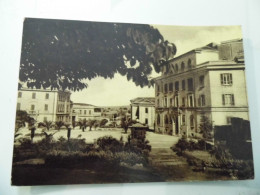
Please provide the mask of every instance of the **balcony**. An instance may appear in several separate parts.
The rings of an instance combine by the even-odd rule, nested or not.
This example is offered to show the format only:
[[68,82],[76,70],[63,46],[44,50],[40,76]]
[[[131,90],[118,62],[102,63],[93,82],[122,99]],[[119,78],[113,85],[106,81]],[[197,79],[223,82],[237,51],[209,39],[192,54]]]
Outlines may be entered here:
[[28,110],[28,112],[27,110],[28,114],[32,115],[36,115],[38,113],[34,110]]

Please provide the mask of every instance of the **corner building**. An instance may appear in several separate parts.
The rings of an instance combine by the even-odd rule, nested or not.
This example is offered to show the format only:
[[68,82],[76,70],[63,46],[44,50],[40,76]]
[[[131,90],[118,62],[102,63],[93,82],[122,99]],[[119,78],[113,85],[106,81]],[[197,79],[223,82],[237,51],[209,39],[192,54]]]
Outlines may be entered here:
[[18,91],[17,106],[17,110],[23,110],[25,111],[38,122],[49,121],[55,122],[56,121],[71,122],[71,102],[70,100],[71,92],[67,91],[53,90],[44,89],[46,90],[40,89],[33,89],[23,88],[19,90]]
[[155,98],[149,97],[137,97],[137,98],[130,100],[131,104],[131,118],[132,120],[136,120],[141,123],[147,126],[150,130],[154,130],[154,118],[155,108],[154,106],[155,102]]
[[199,136],[200,129],[199,128],[202,116],[206,116],[211,121],[213,125],[229,125],[231,117],[238,117],[249,121],[247,94],[245,76],[245,68],[242,39],[223,42],[219,45],[211,43],[203,47],[192,50],[173,59],[166,65],[161,67],[162,75],[155,79],[155,131],[159,133],[174,135]]

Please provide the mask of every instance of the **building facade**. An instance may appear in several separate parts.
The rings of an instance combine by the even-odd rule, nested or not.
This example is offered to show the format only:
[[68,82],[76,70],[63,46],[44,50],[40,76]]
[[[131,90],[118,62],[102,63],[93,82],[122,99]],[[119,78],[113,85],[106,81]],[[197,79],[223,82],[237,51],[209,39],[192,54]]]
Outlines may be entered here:
[[23,110],[25,111],[38,122],[49,121],[55,122],[56,121],[70,122],[71,120],[71,115],[70,117],[71,109],[71,103],[70,98],[71,92],[67,91],[52,90],[32,89],[26,89],[25,88],[18,90],[17,106],[17,110]]
[[100,120],[101,118],[101,108],[100,108],[96,106],[84,103],[73,103],[72,108],[72,121],[78,121],[86,119],[87,120],[95,120],[93,119]]
[[138,121],[138,122],[146,125],[150,128],[148,129],[154,130],[155,125],[154,120],[155,122],[155,98],[147,97],[139,97],[130,101],[131,103],[131,119],[134,120]]
[[230,123],[230,118],[235,117],[242,118],[249,121],[246,84],[245,77],[245,67],[243,57],[243,47],[242,40],[233,40],[224,42],[219,45],[212,43],[200,48],[195,49],[170,60],[169,64],[161,68],[162,72],[161,76],[155,79],[155,110],[156,114],[155,119],[155,132],[163,133],[175,135],[200,136],[200,124],[203,117],[201,116],[206,116],[213,125],[226,125]]

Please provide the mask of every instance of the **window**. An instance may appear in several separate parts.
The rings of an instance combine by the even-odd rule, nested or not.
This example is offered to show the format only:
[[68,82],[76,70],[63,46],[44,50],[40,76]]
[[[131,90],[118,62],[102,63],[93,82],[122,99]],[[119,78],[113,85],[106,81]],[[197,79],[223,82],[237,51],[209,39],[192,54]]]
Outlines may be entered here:
[[45,99],[49,99],[49,93],[46,93],[45,98]]
[[168,117],[169,116],[165,115],[165,121],[164,119],[165,125],[166,125],[170,124],[169,123]]
[[164,92],[167,93],[168,91],[168,84],[164,84]]
[[222,94],[222,104],[225,105],[235,105],[234,96],[233,94]]
[[64,112],[64,105],[62,104],[58,104],[58,112]]
[[185,106],[185,97],[183,97],[182,100],[182,106]]
[[148,108],[145,108],[145,113],[148,113]]
[[179,91],[179,82],[177,80],[175,83],[175,90],[178,91]]
[[169,91],[172,92],[173,90],[173,83],[169,83]]
[[194,79],[190,78],[188,80],[188,90],[191,91],[193,90],[193,80]]
[[35,105],[31,105],[31,111],[34,111],[35,109]]
[[185,80],[182,80],[182,90],[185,90]]
[[198,99],[198,105],[201,106],[205,106],[206,104],[205,99],[205,95],[200,95]]
[[47,111],[48,111],[48,104],[45,104],[44,110]]
[[157,85],[157,92],[158,94],[156,95],[159,95],[160,89],[160,87],[158,83]]
[[168,118],[169,124],[172,124],[172,118],[169,116]]
[[91,115],[91,110],[89,110],[89,115]]
[[182,115],[182,124],[185,125],[186,120],[185,119],[185,115]]
[[188,62],[188,68],[191,69],[192,68],[191,59],[189,59]]
[[193,101],[194,97],[193,99],[193,94],[189,94],[191,95],[188,95],[188,105],[189,107],[193,107],[194,105],[194,99]]
[[170,98],[170,106],[173,106],[173,98]]
[[36,93],[32,93],[32,99],[36,99]]
[[19,103],[17,103],[17,110],[20,110],[21,106],[21,104]]
[[232,74],[228,73],[223,73],[225,74],[220,74],[221,84],[222,85],[232,85],[233,81],[232,80]]
[[157,99],[157,106],[159,107],[160,106],[159,101],[159,99]]
[[183,61],[181,64],[181,70],[184,71],[185,69],[185,63]]
[[175,72],[178,73],[178,64],[176,64],[175,67]]
[[82,114],[82,110],[79,110],[79,113]]
[[21,98],[22,96],[22,92],[18,92],[18,98]]
[[199,77],[199,83],[200,87],[204,87],[204,76],[203,75]]
[[231,117],[227,117],[227,124],[231,124]]
[[148,118],[145,118],[145,124],[148,124]]
[[157,125],[160,125],[160,116],[161,115],[157,114]]
[[178,96],[175,96],[175,106],[178,107],[179,105]]
[[193,128],[194,128],[194,116],[192,114],[190,117],[190,127]]
[[44,120],[42,121],[46,122],[47,121],[47,117],[44,117]]
[[167,107],[167,97],[165,97],[164,100],[164,106]]
[[86,110],[84,110],[84,115],[86,115]]

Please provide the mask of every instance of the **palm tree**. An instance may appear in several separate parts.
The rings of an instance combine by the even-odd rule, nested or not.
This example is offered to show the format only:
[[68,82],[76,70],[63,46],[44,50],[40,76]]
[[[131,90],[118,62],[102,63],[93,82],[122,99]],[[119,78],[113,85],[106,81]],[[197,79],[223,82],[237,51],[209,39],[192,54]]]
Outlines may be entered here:
[[76,121],[73,121],[72,124],[73,129],[78,125]]
[[100,126],[100,122],[98,121],[97,121],[94,123],[94,127],[96,131],[96,128]]
[[60,130],[61,127],[64,126],[64,122],[62,121],[56,121],[55,123],[58,130]]
[[108,121],[107,119],[102,119],[100,122],[100,127],[101,127],[105,126]]
[[124,117],[121,119],[121,128],[123,128],[125,132],[126,134],[128,129],[128,128],[132,123],[133,122],[130,118]]
[[72,127],[70,123],[65,124],[64,125],[67,129],[67,136],[69,142],[71,135],[71,131]]
[[90,130],[91,132],[92,128],[96,122],[96,120],[88,120],[88,125],[90,128]]
[[88,123],[86,119],[83,119],[81,126],[82,124],[82,130],[84,133],[85,128],[86,129],[88,125]]
[[50,130],[50,129],[53,125],[52,121],[44,121],[43,124],[44,128],[45,126],[48,131]]

